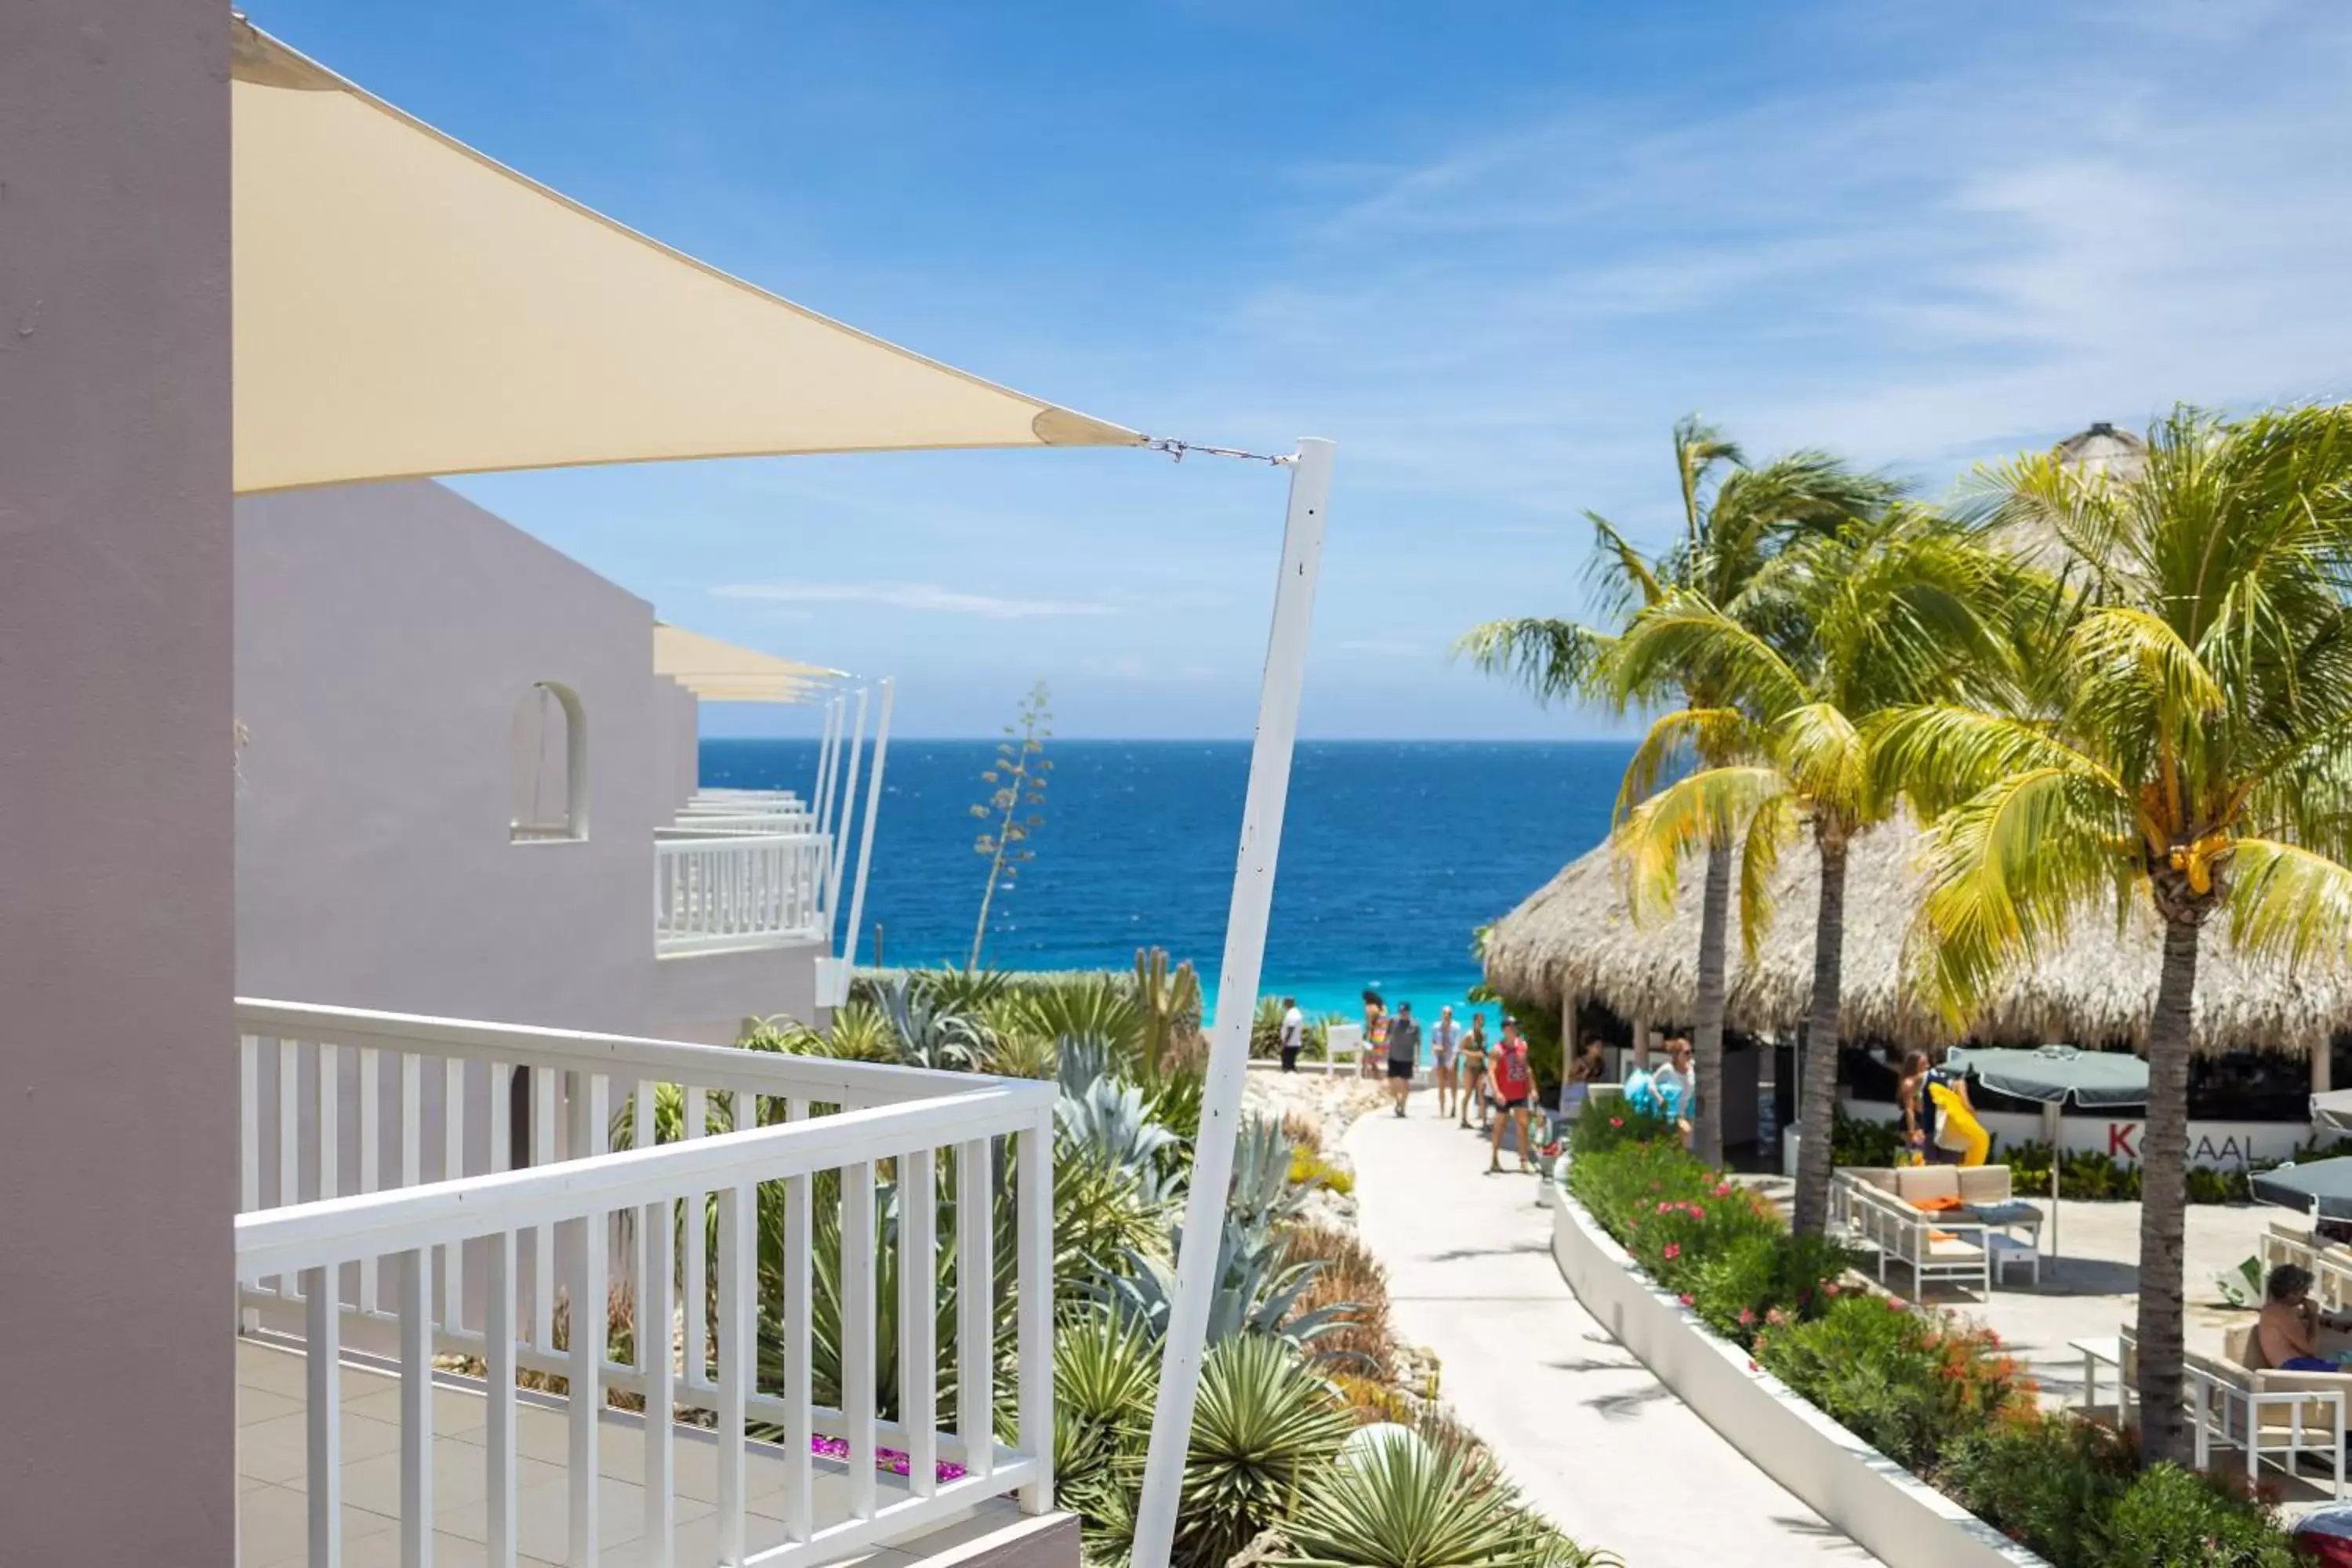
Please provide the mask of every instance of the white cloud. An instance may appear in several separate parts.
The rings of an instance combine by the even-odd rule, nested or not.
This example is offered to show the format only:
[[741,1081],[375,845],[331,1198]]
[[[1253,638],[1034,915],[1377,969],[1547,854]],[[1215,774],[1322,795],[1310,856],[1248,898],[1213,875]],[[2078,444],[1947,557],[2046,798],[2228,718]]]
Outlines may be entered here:
[[1080,601],[997,596],[954,590],[935,584],[887,582],[798,583],[721,584],[710,590],[715,596],[782,604],[864,604],[918,612],[968,615],[994,619],[1022,619],[1072,616],[1104,616],[1118,613],[1113,605]]
[[1491,132],[1359,183],[1352,199],[1297,215],[1298,254],[1237,312],[1243,334],[1264,346],[1245,373],[1291,366],[1286,396],[1340,433],[1356,483],[1513,510],[1589,504],[1611,510],[1670,502],[1663,433],[1675,414],[1699,407],[1761,453],[1805,443],[1948,474],[1969,456],[2054,438],[2096,417],[2137,422],[2179,400],[2236,405],[2352,391],[2352,317],[2337,308],[2352,272],[2352,13],[2165,2],[2136,18],[2102,8],[2012,10],[1974,36],[1876,38],[1848,87],[1793,92],[1694,118],[1654,98],[1581,102],[1566,113]]

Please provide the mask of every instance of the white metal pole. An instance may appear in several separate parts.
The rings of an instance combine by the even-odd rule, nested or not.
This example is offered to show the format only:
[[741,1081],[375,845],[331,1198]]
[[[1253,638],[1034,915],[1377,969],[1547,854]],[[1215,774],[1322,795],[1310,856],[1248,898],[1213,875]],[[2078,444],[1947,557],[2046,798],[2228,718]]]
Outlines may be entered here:
[[866,721],[869,689],[862,686],[857,689],[856,718],[849,733],[846,784],[840,794],[834,841],[828,846],[830,863],[824,915],[829,943],[839,906],[838,900],[845,858],[839,852],[839,837],[851,826],[851,814],[857,790]]
[[815,816],[816,829],[821,835],[830,832],[832,795],[832,766],[843,700],[836,696],[828,700],[824,711],[816,781],[812,788],[811,806]]
[[1165,1568],[1170,1556],[1212,1302],[1249,1050],[1249,1035],[1268,922],[1323,540],[1335,447],[1328,439],[1302,439],[1291,477],[1287,516],[1217,996],[1217,1008],[1177,1275],[1133,1548],[1134,1568]]
[[2060,1230],[2059,1201],[2060,1197],[2060,1174],[2063,1152],[2060,1143],[2062,1133],[2062,1102],[2045,1102],[2045,1126],[2052,1146],[2051,1192],[2051,1238],[2048,1252],[2053,1260],[2057,1256]]
[[841,946],[844,983],[853,974],[866,888],[881,798],[895,689],[894,679],[887,678],[879,681],[880,693],[870,780],[866,808],[860,829],[860,843],[857,868],[850,903],[848,923]]

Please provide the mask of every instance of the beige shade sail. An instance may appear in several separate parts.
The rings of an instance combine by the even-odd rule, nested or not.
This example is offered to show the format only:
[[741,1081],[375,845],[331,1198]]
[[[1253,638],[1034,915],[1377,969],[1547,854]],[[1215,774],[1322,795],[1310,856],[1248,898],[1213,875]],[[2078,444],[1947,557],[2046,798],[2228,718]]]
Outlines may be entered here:
[[235,487],[239,493],[409,477],[713,457],[897,449],[1134,445],[1137,434],[983,381],[814,313],[634,232],[478,154],[241,22],[235,28],[233,107]]
[[656,623],[654,646],[655,673],[676,680],[703,700],[790,702],[803,701],[824,682],[844,678],[846,672],[798,662],[729,643],[667,624]]

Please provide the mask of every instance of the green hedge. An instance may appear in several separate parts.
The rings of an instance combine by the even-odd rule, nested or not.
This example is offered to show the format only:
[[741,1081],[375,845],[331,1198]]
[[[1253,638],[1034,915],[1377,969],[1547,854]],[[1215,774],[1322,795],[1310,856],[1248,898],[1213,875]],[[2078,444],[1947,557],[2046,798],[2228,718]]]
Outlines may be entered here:
[[1793,1237],[1769,1201],[1693,1159],[1667,1122],[1622,1110],[1587,1113],[1574,1124],[1569,1190],[1657,1282],[1802,1398],[2060,1568],[2288,1568],[2294,1559],[2273,1510],[2224,1482],[2162,1466],[2141,1471],[2127,1440],[2073,1415],[2042,1414],[2034,1385],[1990,1330],[1845,1282],[1853,1256],[1832,1241]]

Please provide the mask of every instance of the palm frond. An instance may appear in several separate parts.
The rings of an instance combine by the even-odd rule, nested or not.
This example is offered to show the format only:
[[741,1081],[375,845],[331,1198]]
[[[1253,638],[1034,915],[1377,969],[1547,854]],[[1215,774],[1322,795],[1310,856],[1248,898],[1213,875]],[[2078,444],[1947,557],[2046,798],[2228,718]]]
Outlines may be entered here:
[[1963,1026],[1984,992],[2017,960],[2032,957],[2101,893],[2115,894],[2136,837],[2131,799],[2079,769],[2063,765],[2027,765],[2009,772],[1944,815],[1927,835],[1927,888],[1919,916],[1932,942],[1932,989],[1948,1020]]
[[1614,819],[1622,824],[1639,805],[1655,794],[1662,781],[1699,763],[1718,763],[1758,751],[1759,743],[1746,715],[1735,708],[1679,709],[1660,716],[1652,724],[1628,764],[1614,811]]
[[1590,510],[1584,514],[1595,531],[1594,548],[1586,571],[1587,581],[1601,598],[1612,620],[1623,622],[1643,606],[1660,602],[1671,592],[1671,585],[1662,578],[1655,567],[1612,522]]
[[2228,858],[2227,897],[2232,942],[2250,952],[2276,957],[2296,969],[2317,963],[2340,967],[2352,954],[2352,868],[2301,847],[2267,838],[2251,837],[2236,840]]
[[1475,626],[1457,639],[1454,651],[1487,674],[1506,677],[1544,702],[1585,697],[1605,689],[1599,676],[1613,637],[1574,622],[1543,618],[1518,618],[1492,621]]
[[1771,897],[1771,882],[1784,847],[1795,837],[1799,825],[1795,800],[1784,791],[1760,802],[1749,822],[1742,844],[1738,872],[1738,899],[1744,958],[1753,963],[1777,911]]
[[2074,629],[2070,658],[2079,668],[2137,681],[2177,721],[2197,721],[2221,711],[2227,707],[2227,697],[2197,654],[2164,619],[2138,606],[2116,605],[2092,610]]
[[2126,796],[2129,792],[2095,759],[2072,747],[2041,722],[1953,704],[1897,707],[1874,717],[1864,728],[1871,742],[1874,785],[1883,795],[1907,795],[1923,820],[1931,823],[1958,803],[1971,799],[2003,780],[2029,770],[2079,774]]
[[1802,677],[1761,637],[1731,618],[1702,595],[1683,591],[1637,615],[1622,637],[1607,672],[1622,699],[1671,682],[1690,692],[1722,696],[1767,717],[1804,702],[1810,695]]
[[1790,710],[1772,727],[1770,751],[1796,791],[1821,806],[1860,820],[1874,816],[1870,743],[1853,721],[1833,704],[1814,701]]
[[1642,803],[1618,829],[1614,839],[1629,878],[1632,908],[1637,920],[1647,920],[1671,910],[1678,885],[1680,864],[1690,852],[1709,842],[1735,844],[1765,804],[1784,792],[1786,785],[1778,771],[1767,765],[1713,767],[1683,779]]

